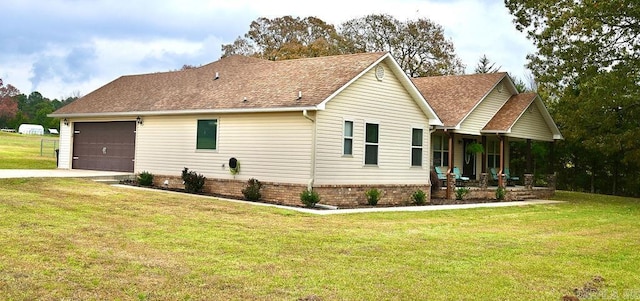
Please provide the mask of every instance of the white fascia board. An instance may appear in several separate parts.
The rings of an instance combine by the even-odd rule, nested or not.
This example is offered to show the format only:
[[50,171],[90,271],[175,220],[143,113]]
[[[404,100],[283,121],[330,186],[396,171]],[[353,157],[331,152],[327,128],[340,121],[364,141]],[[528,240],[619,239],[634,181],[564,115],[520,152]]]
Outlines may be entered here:
[[315,106],[310,106],[308,107],[290,107],[268,108],[257,108],[241,109],[237,108],[229,109],[214,109],[192,110],[158,111],[142,111],[120,112],[90,113],[51,114],[47,117],[58,118],[91,117],[118,117],[141,116],[181,115],[210,114],[246,113],[256,113],[279,112],[295,112],[307,110],[308,111],[315,111],[320,109]]

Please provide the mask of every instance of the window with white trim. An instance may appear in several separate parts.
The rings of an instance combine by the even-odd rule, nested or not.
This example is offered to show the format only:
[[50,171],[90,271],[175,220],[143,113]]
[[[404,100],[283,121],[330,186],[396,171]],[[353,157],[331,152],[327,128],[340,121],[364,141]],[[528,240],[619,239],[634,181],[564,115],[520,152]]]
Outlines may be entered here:
[[353,121],[349,121],[345,120],[344,122],[343,133],[343,155],[349,156],[353,154]]
[[432,140],[433,160],[433,167],[441,167],[448,166],[449,148],[448,137],[444,135],[434,135]]
[[488,141],[487,144],[487,164],[488,168],[499,168],[500,164],[500,154],[499,141]]
[[217,150],[217,119],[208,119],[206,120],[197,120],[197,129],[196,150]]
[[423,143],[423,129],[413,128],[412,131],[411,157],[411,166],[422,166]]
[[364,160],[365,165],[378,165],[379,131],[379,125],[372,123],[366,123],[365,128],[365,156]]

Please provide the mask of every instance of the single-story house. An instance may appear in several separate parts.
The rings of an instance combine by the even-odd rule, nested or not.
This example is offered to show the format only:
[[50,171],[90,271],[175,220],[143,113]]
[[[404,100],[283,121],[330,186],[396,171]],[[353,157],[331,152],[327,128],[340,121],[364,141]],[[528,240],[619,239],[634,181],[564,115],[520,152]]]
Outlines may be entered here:
[[[559,130],[539,96],[535,93],[518,93],[513,80],[506,72],[467,75],[412,78],[413,82],[444,124],[435,126],[435,130],[431,135],[432,155],[432,165],[450,173],[454,167],[458,167],[464,177],[480,180],[481,175],[487,175],[492,167],[500,176],[509,165],[509,141],[526,141],[530,144],[532,140],[552,142],[563,138]],[[481,144],[484,152],[480,153],[469,151],[473,144]],[[498,177],[501,182],[504,177]]]
[[[300,205],[299,194],[309,187],[319,192],[323,202],[346,207],[365,202],[365,191],[374,187],[383,190],[381,204],[409,203],[411,194],[420,189],[430,194],[431,151],[430,134],[437,126],[445,126],[420,92],[389,53],[380,52],[278,61],[271,61],[240,56],[230,56],[195,69],[120,77],[49,115],[61,119],[59,168],[124,171],[135,173],[146,171],[153,174],[157,185],[182,187],[181,172],[184,166],[207,177],[206,190],[224,195],[241,196],[241,190],[249,179],[256,178],[263,183],[263,199],[267,201]],[[239,162],[240,170],[230,170],[229,163],[232,158]]]

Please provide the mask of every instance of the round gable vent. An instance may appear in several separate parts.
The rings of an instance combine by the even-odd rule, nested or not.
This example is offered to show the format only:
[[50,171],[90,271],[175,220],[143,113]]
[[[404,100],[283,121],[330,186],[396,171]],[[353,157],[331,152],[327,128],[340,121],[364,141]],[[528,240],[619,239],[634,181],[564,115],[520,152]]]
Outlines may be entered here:
[[378,65],[375,70],[375,76],[377,80],[382,81],[385,75],[385,70],[383,66],[379,65]]

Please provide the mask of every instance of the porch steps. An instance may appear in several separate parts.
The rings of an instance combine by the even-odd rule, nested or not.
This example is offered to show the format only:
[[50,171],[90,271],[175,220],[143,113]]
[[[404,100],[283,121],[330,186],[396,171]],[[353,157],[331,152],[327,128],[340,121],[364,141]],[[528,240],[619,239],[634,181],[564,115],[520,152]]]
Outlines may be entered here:
[[518,200],[516,201],[526,200],[537,199],[538,197],[534,194],[531,193],[531,191],[523,190],[511,190],[509,191],[508,192],[508,198],[511,200]]

